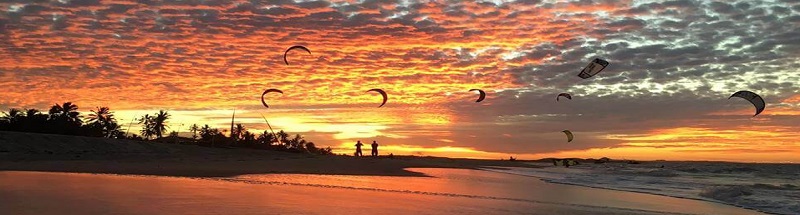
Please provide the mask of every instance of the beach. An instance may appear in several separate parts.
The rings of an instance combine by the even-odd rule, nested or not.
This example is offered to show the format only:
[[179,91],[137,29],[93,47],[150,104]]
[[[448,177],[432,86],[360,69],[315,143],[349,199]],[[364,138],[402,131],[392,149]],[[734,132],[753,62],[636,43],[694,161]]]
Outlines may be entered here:
[[[18,214],[364,214],[369,213],[392,214],[714,214],[759,214],[751,211],[711,203],[631,193],[553,184],[538,184],[531,178],[475,170],[451,169],[413,169],[422,173],[431,173],[434,177],[363,176],[346,176],[324,175],[328,177],[339,177],[339,181],[315,180],[319,175],[299,174],[277,175],[251,175],[240,177],[211,178],[65,173],[27,172],[10,171],[0,172],[0,210]],[[509,183],[506,179],[523,180],[534,184]],[[490,185],[486,187],[464,188],[465,185]],[[517,188],[511,189],[496,187],[499,183]],[[357,186],[343,185],[343,183],[359,182]],[[456,181],[449,177],[443,175],[460,176]],[[448,187],[434,188],[444,182]],[[679,208],[669,207],[675,205],[687,206]]]
[[424,157],[358,158],[345,156],[321,156],[243,149],[215,148],[187,145],[51,135],[2,132],[0,136],[0,198],[0,210],[21,214],[316,214],[356,214],[371,213],[394,214],[668,214],[761,214],[757,212],[718,203],[645,194],[549,183],[533,177],[497,172],[510,169],[543,168],[524,162]]
[[412,167],[471,168],[490,166],[522,167],[531,165],[522,163],[497,160],[489,160],[399,156],[374,158],[370,157],[326,156],[234,148],[218,148],[164,143],[44,134],[35,134],[12,132],[0,132],[0,170],[10,170],[126,174],[172,176],[217,177],[265,173],[297,173],[320,174],[356,175],[413,176],[424,176],[420,174],[403,170]]

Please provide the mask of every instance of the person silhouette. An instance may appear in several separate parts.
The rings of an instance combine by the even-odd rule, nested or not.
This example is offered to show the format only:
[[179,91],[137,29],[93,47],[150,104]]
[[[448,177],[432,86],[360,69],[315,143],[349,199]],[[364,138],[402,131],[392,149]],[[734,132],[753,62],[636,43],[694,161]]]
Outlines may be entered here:
[[378,143],[376,141],[372,141],[374,142],[371,145],[372,149],[371,151],[371,155],[375,157],[378,156]]
[[362,145],[363,147],[363,145],[360,140],[355,144],[356,148],[355,156],[363,156],[361,148]]

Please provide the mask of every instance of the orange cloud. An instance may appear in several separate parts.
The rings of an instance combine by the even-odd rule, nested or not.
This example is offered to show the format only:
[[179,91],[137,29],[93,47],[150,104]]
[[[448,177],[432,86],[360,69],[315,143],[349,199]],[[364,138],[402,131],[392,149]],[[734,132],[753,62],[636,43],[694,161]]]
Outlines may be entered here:
[[[83,4],[75,3],[0,3],[0,106],[45,109],[54,102],[75,101],[83,112],[94,106],[110,106],[123,121],[163,108],[173,112],[173,125],[196,123],[226,128],[232,109],[238,109],[238,121],[257,131],[267,129],[259,113],[263,113],[275,127],[293,132],[322,133],[318,145],[334,146],[357,138],[382,137],[398,140],[390,145],[400,153],[425,152],[451,156],[490,157],[515,152],[525,156],[541,156],[540,149],[588,153],[646,154],[650,157],[679,154],[678,150],[694,150],[696,155],[711,153],[703,150],[795,150],[784,136],[769,135],[770,131],[786,135],[785,128],[799,113],[800,96],[780,94],[793,90],[786,83],[797,80],[783,55],[795,40],[778,31],[772,40],[745,46],[734,40],[747,40],[751,35],[730,35],[726,33],[753,32],[753,25],[725,26],[726,32],[705,25],[713,21],[694,19],[706,16],[707,6],[657,3],[635,5],[630,1],[532,3],[528,2],[388,3],[348,1],[321,2],[176,2],[152,4],[129,0]],[[748,86],[762,87],[781,100],[756,118],[743,118],[753,113],[746,104],[725,107],[703,99],[707,91]],[[638,97],[653,99],[675,93],[700,97],[681,104],[707,103],[710,108],[671,106],[701,119],[696,121],[658,117],[667,114],[624,107],[662,108],[642,105]],[[606,57],[614,63],[602,75],[584,81],[573,77],[592,57]],[[557,132],[567,127],[578,127],[577,145],[553,146]],[[763,32],[784,28],[787,15],[776,14],[777,20],[756,27]],[[554,106],[550,93],[570,90],[577,98]],[[280,88],[285,94],[267,96],[271,109],[261,107],[260,96],[265,88]],[[284,49],[294,45],[306,45],[313,53],[289,52],[290,65],[283,64]],[[384,108],[376,108],[381,98],[364,91],[379,87],[389,93],[389,101]],[[736,132],[741,131],[769,141],[762,148],[747,146],[757,143]],[[782,79],[754,78],[739,71],[763,71]],[[484,89],[488,93],[486,101],[476,104],[472,88]],[[728,75],[743,79],[767,80],[762,83],[732,83]],[[731,42],[705,41],[697,38],[716,38],[721,31]],[[672,31],[669,25],[689,29],[687,22],[699,27],[684,31]],[[733,126],[743,122],[764,125],[760,127]],[[687,85],[666,86],[677,78]],[[693,147],[695,140],[707,143],[706,147]],[[759,50],[774,50],[769,53],[745,53]],[[741,23],[723,19],[718,24]],[[643,153],[644,148],[657,149],[651,153]]]

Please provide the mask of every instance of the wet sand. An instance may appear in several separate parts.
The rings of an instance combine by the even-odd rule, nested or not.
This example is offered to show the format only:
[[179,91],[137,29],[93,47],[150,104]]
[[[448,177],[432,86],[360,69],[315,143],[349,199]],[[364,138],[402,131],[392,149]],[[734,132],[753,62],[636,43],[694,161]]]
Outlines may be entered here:
[[[240,178],[201,178],[109,175],[63,173],[28,172],[1,171],[0,179],[0,211],[23,215],[28,214],[368,214],[587,214],[674,214],[646,204],[651,198],[641,199],[639,195],[621,192],[624,196],[616,196],[613,191],[588,192],[580,187],[557,185],[569,189],[564,193],[555,193],[550,189],[532,183],[527,191],[540,190],[540,195],[567,196],[580,195],[592,198],[607,198],[601,201],[612,202],[624,197],[630,208],[614,207],[622,204],[598,206],[579,201],[563,201],[556,199],[545,201],[523,198],[505,198],[501,196],[508,190],[489,187],[502,197],[486,195],[463,195],[451,193],[430,193],[401,190],[381,190],[308,184],[301,179],[304,175],[289,174],[287,179],[300,184],[268,183],[261,181],[244,181]],[[724,214],[757,214],[742,210],[706,205],[702,202],[688,205],[678,211],[706,212],[710,210]],[[404,181],[407,177],[391,177],[392,179],[384,182],[406,186],[425,185],[425,181]],[[480,184],[482,176],[470,177],[467,181]],[[687,200],[675,199],[665,204],[680,204]],[[435,180],[435,178],[409,177],[418,180]],[[493,174],[485,171],[475,171],[479,174]],[[448,174],[446,169],[432,175],[443,173]],[[506,175],[502,178],[520,176]],[[342,176],[356,178],[364,176]],[[475,175],[474,171],[466,175]],[[462,175],[466,172],[455,172]]]
[[[318,156],[258,150],[202,147],[197,146],[70,136],[0,132],[0,211],[11,211],[15,214],[306,214],[353,214],[370,213],[395,214],[670,214],[674,212],[703,214],[759,214],[755,212],[718,204],[641,194],[544,183],[534,178],[476,170],[491,167],[531,167],[522,162],[424,157],[380,157]],[[429,171],[409,171],[409,168],[451,168],[443,174]],[[77,174],[73,173],[107,173],[120,175]]]

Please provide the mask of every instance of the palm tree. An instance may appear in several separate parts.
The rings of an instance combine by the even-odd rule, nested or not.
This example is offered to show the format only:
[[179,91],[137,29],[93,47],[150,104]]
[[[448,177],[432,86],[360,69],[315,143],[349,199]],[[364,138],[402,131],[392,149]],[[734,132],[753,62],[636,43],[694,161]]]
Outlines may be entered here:
[[166,133],[168,125],[166,125],[166,120],[171,116],[167,111],[161,110],[156,114],[158,115],[153,116],[152,121],[151,119],[152,126],[151,128],[154,134],[159,138],[161,138],[164,133]]
[[20,129],[22,129],[20,125],[25,121],[26,117],[22,111],[20,109],[12,108],[6,114],[5,112],[3,117],[0,117],[0,121],[2,121],[2,126],[3,130],[18,131],[23,131]]
[[81,119],[80,114],[77,110],[78,106],[70,102],[66,102],[61,105],[57,104],[54,104],[49,111],[50,119],[51,120],[66,122],[71,124],[75,124],[79,125],[82,123]]
[[232,133],[230,133],[234,136],[230,137],[235,141],[241,140],[244,138],[244,134],[246,130],[246,128],[241,124],[236,124]]
[[6,121],[7,122],[12,125],[21,121],[24,120],[25,116],[23,112],[20,109],[12,108],[6,113],[4,113],[4,116],[0,118],[0,120]]
[[42,115],[41,111],[37,110],[39,109],[35,109],[31,108],[33,109],[26,109],[25,113],[26,117],[33,117],[37,116]]
[[283,144],[285,146],[288,142],[288,140],[289,134],[285,132],[282,130],[280,130],[276,135],[279,143]]
[[197,139],[198,135],[198,131],[201,129],[196,125],[198,124],[193,124],[190,128],[190,132],[192,132],[192,137],[193,139]]
[[262,134],[259,135],[258,139],[260,144],[272,145],[277,142],[277,138],[271,133],[265,130]]
[[91,110],[91,113],[89,114],[89,118],[87,122],[89,126],[100,130],[100,133],[105,137],[109,137],[115,132],[112,132],[120,128],[116,121],[113,114],[108,107],[97,107],[97,110]]
[[149,114],[145,114],[142,118],[139,119],[139,124],[143,124],[142,125],[141,135],[146,139],[149,139],[154,135],[152,127],[152,118]]
[[210,139],[211,135],[211,131],[212,133],[210,126],[208,126],[207,124],[200,128],[199,133],[202,140],[205,140]]
[[91,110],[91,112],[89,115],[87,123],[90,124],[98,124],[103,125],[108,123],[113,119],[113,115],[108,107],[96,107],[96,110]]
[[244,132],[242,135],[242,140],[243,144],[250,146],[251,146],[255,145],[256,139],[255,134],[250,132],[251,131],[244,131]]
[[25,117],[20,119],[20,123],[23,131],[28,132],[49,132],[42,129],[46,129],[48,116],[36,109],[25,109]]
[[52,133],[73,135],[77,135],[81,133],[81,126],[82,122],[80,114],[77,110],[78,106],[70,102],[66,102],[61,105],[58,104],[54,104],[49,111],[49,116],[48,121],[53,123],[48,123],[49,125],[48,133],[52,132]]
[[121,130],[121,126],[116,123],[106,124],[104,131],[104,136],[110,138],[123,138],[126,136],[125,135]]
[[288,141],[289,145],[290,148],[298,150],[304,150],[304,149],[306,142],[304,139],[300,134],[296,134],[294,138]]

